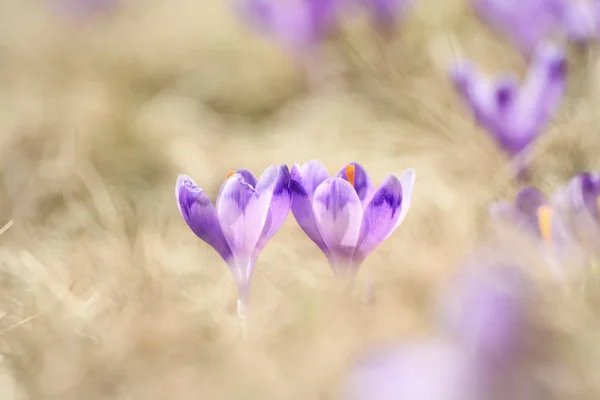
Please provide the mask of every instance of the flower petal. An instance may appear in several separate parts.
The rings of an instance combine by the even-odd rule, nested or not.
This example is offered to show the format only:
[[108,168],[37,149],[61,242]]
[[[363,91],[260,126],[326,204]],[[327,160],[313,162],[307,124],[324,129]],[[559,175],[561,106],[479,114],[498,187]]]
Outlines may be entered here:
[[326,180],[316,189],[313,201],[313,209],[318,228],[323,240],[337,263],[346,263],[350,261],[358,241],[363,212],[359,197],[353,187],[346,181],[340,178],[335,177]]
[[402,190],[402,184],[396,176],[390,175],[384,182],[374,195],[372,199],[364,211],[358,245],[355,253],[354,258],[362,260],[382,242],[397,227],[396,223],[400,216],[400,211],[403,197]]
[[264,196],[260,196],[258,192],[249,184],[245,180],[242,175],[236,173],[227,179],[217,206],[217,212],[221,226],[233,253],[240,273],[239,279],[243,281],[249,280],[252,268],[251,257],[265,224],[271,201],[272,191],[266,190]]
[[469,108],[475,119],[480,125],[490,133],[495,133],[498,125],[497,116],[497,100],[495,91],[496,89],[490,80],[478,71],[470,62],[463,61],[455,65],[450,72],[450,76],[454,84],[456,90],[463,103]]
[[208,197],[202,189],[198,187],[192,179],[185,175],[179,175],[176,185],[176,196],[179,209],[182,216],[190,228],[198,237],[216,250],[225,261],[229,263],[232,257],[232,253],[229,245],[223,233],[216,211]]
[[545,126],[562,101],[566,85],[567,71],[567,61],[564,52],[559,48],[549,44],[539,46],[536,50],[526,79],[522,86],[519,97],[516,103],[512,117],[508,123],[516,136],[514,141],[526,142],[536,137]]
[[[375,189],[366,171],[359,163],[351,162],[340,171],[336,176],[348,181],[349,181],[356,191],[364,208],[371,199],[375,191]],[[351,176],[348,176],[350,170],[352,171]]]
[[[262,176],[257,186],[260,196],[265,196],[269,194],[265,192],[271,190],[272,199],[266,221],[254,252],[253,259],[256,260],[260,252],[265,246],[269,239],[280,229],[288,215],[291,207],[290,172],[286,165],[276,166],[276,181],[274,185],[269,186]],[[265,174],[271,174],[271,171],[265,171]]]
[[410,208],[412,202],[412,198],[413,190],[415,179],[415,169],[406,169],[398,178],[402,187],[402,200],[400,210],[400,215],[397,220],[394,227],[386,237],[385,239],[395,231],[398,227],[404,220]]
[[325,167],[320,163],[316,161],[309,161],[300,168],[298,165],[294,165],[291,172],[291,179],[290,186],[292,197],[292,204],[291,209],[294,216],[300,227],[307,235],[324,253],[328,254],[328,250],[319,231],[314,215],[313,208],[313,202],[314,192],[319,184],[326,180],[329,176]]

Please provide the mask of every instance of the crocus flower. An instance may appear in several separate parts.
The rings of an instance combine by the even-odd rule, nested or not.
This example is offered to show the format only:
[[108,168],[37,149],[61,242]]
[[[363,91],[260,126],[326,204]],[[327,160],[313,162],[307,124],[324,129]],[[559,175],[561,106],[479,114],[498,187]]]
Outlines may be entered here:
[[334,177],[330,178],[325,166],[317,161],[309,161],[301,167],[295,163],[291,174],[292,212],[299,225],[312,241],[325,253],[336,276],[352,279],[366,256],[371,252],[399,226],[407,215],[410,206],[415,176],[414,170],[408,169],[399,176],[389,175],[378,189],[374,187],[365,170],[358,163],[350,163]]
[[553,196],[553,203],[557,213],[561,216],[561,220],[570,232],[587,251],[597,253],[598,246],[600,243],[600,174],[596,172],[584,172],[572,178],[564,187],[557,190]]
[[[482,128],[492,135],[497,144],[511,157],[524,156],[520,154],[535,140],[545,127],[560,104],[565,90],[567,64],[565,54],[558,48],[549,44],[538,47],[525,80],[519,89],[515,76],[510,75],[501,77],[493,81],[485,77],[468,62],[462,61],[452,70],[451,75],[457,91],[463,102],[467,105]],[[518,165],[517,174],[523,176],[526,171],[525,165]]]
[[459,346],[496,367],[513,361],[522,351],[526,341],[524,336],[527,330],[527,310],[526,303],[530,294],[530,284],[518,267],[509,263],[490,261],[478,255],[471,260],[472,264],[467,264],[451,282],[447,291],[440,301],[441,329]]
[[281,43],[285,48],[294,52],[302,51],[326,38],[327,35],[336,29],[338,13],[342,0],[296,0],[288,1],[266,0],[242,0],[244,9],[242,11],[252,24]]
[[504,200],[496,201],[490,208],[490,213],[494,220],[509,222],[517,227],[522,228],[533,235],[540,238],[547,244],[552,244],[552,226],[553,212],[545,197],[540,191],[533,187],[526,187],[517,194],[514,204]]
[[470,0],[477,15],[493,29],[508,36],[511,40],[523,53],[530,55],[539,44],[558,33],[564,33],[568,39],[578,43],[584,43],[594,39],[594,20],[591,6],[583,1],[559,0]]
[[225,261],[231,270],[238,286],[241,305],[247,305],[249,299],[250,281],[253,270],[260,253],[270,239],[282,225],[289,212],[291,203],[290,184],[290,175],[288,167],[275,165],[266,169],[257,181],[249,170],[242,169],[228,173],[217,198],[215,207],[202,189],[198,187],[189,176],[179,175],[176,186],[176,196],[181,214],[192,231],[202,240],[214,248]]
[[476,377],[472,372],[465,356],[459,349],[441,340],[431,339],[423,339],[385,347],[371,352],[354,366],[342,384],[342,400],[483,400],[477,396],[478,392]]

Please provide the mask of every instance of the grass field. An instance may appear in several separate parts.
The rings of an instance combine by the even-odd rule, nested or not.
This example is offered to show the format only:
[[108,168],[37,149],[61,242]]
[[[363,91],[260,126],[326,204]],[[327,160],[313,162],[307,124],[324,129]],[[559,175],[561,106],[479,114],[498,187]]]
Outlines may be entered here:
[[[497,236],[487,219],[487,208],[494,199],[512,199],[516,191],[506,159],[457,98],[446,71],[458,57],[469,57],[490,74],[511,70],[523,77],[527,62],[507,42],[480,23],[462,0],[421,0],[399,26],[397,39],[385,44],[358,14],[345,19],[343,40],[332,40],[325,48],[329,78],[321,86],[307,90],[289,57],[273,42],[241,22],[224,0],[125,0],[114,13],[76,20],[52,12],[39,0],[0,0],[0,225],[13,221],[0,238],[0,396],[1,400],[140,399],[334,399],[349,365],[372,345],[432,334],[431,307],[463,258]],[[214,200],[228,170],[246,167],[258,174],[271,164],[302,162],[321,159],[333,174],[350,161],[361,162],[378,185],[386,175],[414,167],[417,179],[411,209],[403,225],[363,263],[352,297],[339,296],[325,257],[298,227],[292,215],[263,251],[254,273],[248,336],[242,340],[236,313],[237,291],[230,272],[215,251],[192,234],[179,214],[173,191],[178,173],[189,174]],[[533,244],[512,234],[495,247],[494,257],[516,257],[539,282],[537,321],[551,332],[537,342],[543,363],[535,377],[547,385],[549,398],[595,400],[600,394],[599,316],[594,274],[590,272],[585,285],[564,287],[549,283]],[[547,194],[579,171],[600,169],[600,115],[595,111],[600,94],[597,50],[594,45],[588,50],[570,48],[568,97],[535,149],[532,162],[533,182]],[[369,307],[364,301],[370,280],[377,283],[377,302]]]

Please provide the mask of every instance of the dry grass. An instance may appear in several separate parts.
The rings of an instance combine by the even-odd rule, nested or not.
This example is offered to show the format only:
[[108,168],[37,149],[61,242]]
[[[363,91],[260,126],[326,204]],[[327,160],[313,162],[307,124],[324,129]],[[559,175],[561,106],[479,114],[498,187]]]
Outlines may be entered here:
[[[383,52],[361,20],[348,22],[348,42],[331,46],[335,79],[316,93],[304,92],[288,59],[269,42],[239,23],[220,0],[129,0],[118,14],[84,24],[68,23],[46,12],[37,0],[0,0],[0,157],[1,167],[0,224],[15,222],[0,238],[0,386],[2,400],[33,399],[334,399],[339,378],[349,362],[369,345],[428,332],[430,304],[461,258],[487,238],[486,207],[492,199],[514,194],[504,159],[456,100],[444,71],[457,54],[468,55],[491,72],[510,69],[522,74],[526,64],[512,49],[474,20],[461,0],[423,0],[403,27],[400,39]],[[253,318],[248,339],[242,342],[235,314],[236,291],[230,273],[215,253],[191,233],[179,215],[172,190],[178,173],[188,173],[214,197],[227,171],[242,166],[260,173],[268,164],[302,162],[313,157],[324,161],[332,173],[350,160],[360,161],[377,181],[412,166],[418,172],[413,205],[405,224],[363,264],[354,299],[337,299],[325,258],[290,218],[262,253],[253,280]],[[553,335],[539,346],[549,358],[545,380],[558,398],[596,399],[600,396],[597,297],[593,291],[557,288],[539,278],[542,300],[538,313]],[[547,192],[579,170],[599,168],[598,60],[575,54],[570,98],[536,151],[534,180]],[[368,275],[379,283],[380,297],[374,309],[362,304]],[[507,246],[507,253],[527,253],[527,246]]]

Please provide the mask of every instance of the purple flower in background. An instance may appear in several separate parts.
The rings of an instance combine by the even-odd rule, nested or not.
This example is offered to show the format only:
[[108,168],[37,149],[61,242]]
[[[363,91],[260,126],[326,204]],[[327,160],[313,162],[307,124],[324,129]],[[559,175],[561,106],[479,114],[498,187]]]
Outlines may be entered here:
[[490,214],[496,220],[505,221],[515,225],[517,227],[525,229],[533,235],[542,239],[545,243],[550,244],[552,241],[553,211],[543,194],[533,187],[526,187],[517,194],[514,204],[504,200],[497,201],[490,208]]
[[342,400],[451,400],[529,399],[538,389],[533,379],[533,371],[527,367],[526,360],[529,354],[532,330],[528,312],[529,302],[533,293],[528,279],[514,265],[490,262],[477,257],[477,267],[466,268],[451,282],[448,290],[441,299],[440,339],[408,342],[383,348],[370,354],[353,367],[343,383]]
[[600,174],[595,172],[584,172],[572,178],[564,187],[557,190],[552,197],[552,201],[556,211],[566,228],[580,243],[586,250],[597,254],[600,241]]
[[441,302],[441,320],[442,330],[460,347],[473,354],[484,364],[490,363],[496,368],[502,365],[510,366],[523,351],[527,326],[527,311],[526,302],[529,296],[530,286],[529,282],[516,266],[499,262],[485,262],[476,257],[472,262],[477,265],[468,265],[454,278]]
[[583,1],[559,0],[470,0],[477,15],[493,29],[509,36],[512,42],[525,54],[531,54],[539,44],[559,32],[563,32],[569,40],[580,43],[584,43],[593,39],[595,31],[593,12],[590,5]]
[[299,225],[312,241],[326,254],[336,277],[353,278],[364,259],[371,252],[399,226],[407,215],[410,206],[415,176],[414,169],[407,170],[399,176],[389,175],[378,189],[375,189],[366,172],[359,164],[350,163],[339,172],[336,177],[330,178],[325,166],[317,161],[309,161],[302,166],[294,165],[291,175],[292,212]]
[[[462,61],[450,73],[457,91],[462,100],[470,109],[479,125],[492,135],[497,144],[511,157],[522,156],[522,152],[532,143],[546,126],[560,104],[565,91],[567,67],[566,57],[560,49],[551,45],[543,45],[537,48],[526,78],[519,89],[515,76],[504,76],[492,81],[481,74],[468,62]],[[524,174],[526,169],[524,165],[518,165],[518,175]]]
[[468,361],[464,354],[457,348],[439,340],[421,340],[383,348],[370,353],[354,367],[343,382],[342,395],[342,400],[479,400],[477,382],[469,367]]
[[291,0],[287,1],[269,0],[243,0],[243,13],[255,27],[272,36],[288,49],[294,52],[301,51],[314,44],[326,38],[328,34],[337,29],[337,16],[342,0]]
[[176,195],[181,214],[192,231],[202,240],[214,248],[230,267],[238,286],[241,304],[246,305],[249,299],[250,281],[253,270],[260,253],[268,241],[282,225],[290,210],[291,202],[289,168],[284,165],[275,165],[266,169],[257,181],[249,170],[242,169],[235,172],[230,172],[221,188],[214,207],[207,195],[189,176],[181,175],[177,178]]

